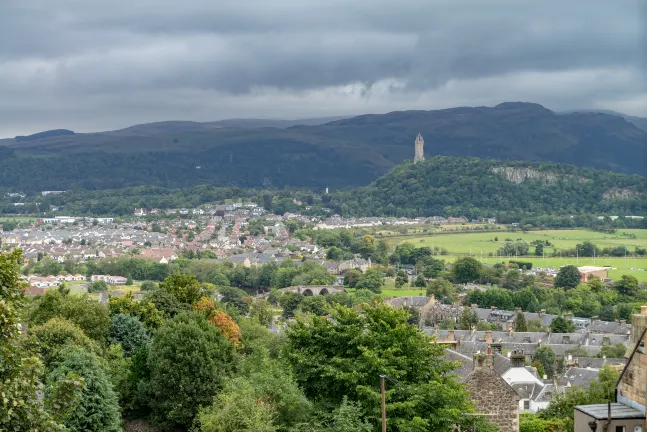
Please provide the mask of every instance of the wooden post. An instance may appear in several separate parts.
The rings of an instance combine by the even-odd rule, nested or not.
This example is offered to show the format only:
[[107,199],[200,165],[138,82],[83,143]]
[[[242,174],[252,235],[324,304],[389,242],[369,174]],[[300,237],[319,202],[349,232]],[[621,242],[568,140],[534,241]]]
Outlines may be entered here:
[[386,424],[386,410],[385,389],[385,375],[381,374],[380,377],[381,396],[382,400],[382,432],[386,432],[387,431]]

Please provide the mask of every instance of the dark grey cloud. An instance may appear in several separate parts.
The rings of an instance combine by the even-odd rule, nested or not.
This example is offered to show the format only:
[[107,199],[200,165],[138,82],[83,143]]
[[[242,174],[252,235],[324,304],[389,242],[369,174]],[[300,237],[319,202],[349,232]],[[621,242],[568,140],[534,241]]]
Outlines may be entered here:
[[51,127],[68,127],[84,131],[126,126],[139,122],[172,119],[212,120],[229,117],[299,117],[490,104],[506,100],[529,100],[545,104],[552,109],[609,108],[647,116],[647,31],[647,3],[640,0],[591,0],[527,2],[515,0],[307,0],[261,0],[229,1],[197,0],[10,0],[0,3],[0,121],[0,136],[32,132]]

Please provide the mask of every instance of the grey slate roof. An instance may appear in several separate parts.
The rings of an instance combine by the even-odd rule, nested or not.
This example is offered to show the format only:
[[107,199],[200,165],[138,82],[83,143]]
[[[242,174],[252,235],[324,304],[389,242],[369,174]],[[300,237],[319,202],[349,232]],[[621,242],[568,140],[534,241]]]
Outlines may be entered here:
[[[611,403],[611,419],[644,419],[646,415],[636,409],[635,409],[620,403]],[[574,408],[598,420],[602,420],[607,418],[607,412],[608,408],[607,404],[597,404],[593,405],[585,405],[577,406]]]
[[473,359],[472,357],[455,351],[450,349],[445,349],[444,358],[447,361],[456,362],[460,362],[460,366],[452,372],[457,375],[458,375],[457,380],[463,382],[468,375],[472,372],[473,368]]
[[566,385],[577,386],[585,388],[588,388],[591,382],[595,381],[598,377],[599,371],[598,369],[593,369],[577,367],[569,367],[564,373],[558,380],[560,385]]

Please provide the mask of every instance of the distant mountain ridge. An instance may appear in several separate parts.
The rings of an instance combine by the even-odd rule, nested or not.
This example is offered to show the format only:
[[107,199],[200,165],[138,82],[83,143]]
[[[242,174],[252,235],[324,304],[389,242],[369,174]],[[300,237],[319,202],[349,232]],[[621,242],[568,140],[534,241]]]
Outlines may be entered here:
[[430,111],[401,111],[337,119],[319,124],[295,124],[272,120],[233,120],[203,123],[179,121],[138,125],[116,131],[48,137],[26,142],[0,140],[0,188],[42,190],[45,183],[52,190],[73,188],[105,189],[149,184],[170,187],[181,187],[203,184],[250,187],[275,186],[331,187],[338,188],[368,184],[404,160],[413,158],[415,136],[420,132],[425,139],[425,153],[428,158],[438,155],[534,161],[551,161],[632,174],[647,175],[647,133],[619,116],[595,112],[556,113],[535,103],[508,102],[492,107],[462,107]]
[[37,133],[26,136],[17,136],[14,138],[16,142],[34,141],[35,140],[60,136],[67,136],[76,134],[73,131],[64,129],[56,129],[54,130],[50,130]]

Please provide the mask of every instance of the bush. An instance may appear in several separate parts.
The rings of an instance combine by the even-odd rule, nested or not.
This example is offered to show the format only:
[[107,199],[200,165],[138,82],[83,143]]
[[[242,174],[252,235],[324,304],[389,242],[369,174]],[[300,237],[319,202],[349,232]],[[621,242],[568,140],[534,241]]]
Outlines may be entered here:
[[97,280],[88,286],[88,292],[91,293],[99,292],[108,290],[108,285],[105,281],[101,280]]

